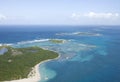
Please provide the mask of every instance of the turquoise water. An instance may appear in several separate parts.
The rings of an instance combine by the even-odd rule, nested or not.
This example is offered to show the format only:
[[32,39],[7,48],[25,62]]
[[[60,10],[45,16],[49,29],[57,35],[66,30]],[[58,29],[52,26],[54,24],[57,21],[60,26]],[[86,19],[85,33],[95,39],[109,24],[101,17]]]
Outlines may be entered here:
[[8,49],[6,48],[1,48],[0,51],[0,55],[2,55],[8,51]]
[[[110,26],[106,28],[101,28],[96,26],[92,27],[84,27],[76,26],[68,27],[62,26],[59,28],[55,29],[55,26],[54,29],[46,30],[42,28],[40,28],[37,30],[31,30],[32,28],[30,30],[24,31],[21,30],[16,32],[6,32],[2,31],[1,34],[5,36],[4,37],[2,35],[1,38],[2,38],[1,43],[12,43],[12,45],[10,46],[17,47],[23,47],[36,46],[41,47],[45,49],[52,50],[58,52],[60,56],[59,59],[50,61],[42,64],[39,66],[39,70],[42,78],[42,80],[38,82],[120,82],[120,75],[119,77],[120,71],[120,59],[119,61],[120,55],[119,56],[120,50],[120,46],[119,48],[120,42],[119,43],[120,37],[120,30],[118,26],[114,27]],[[66,41],[63,43],[54,43],[50,41],[50,39],[55,39],[62,40]],[[9,36],[9,38],[5,38],[5,37]],[[49,28],[53,28],[54,27],[47,27]],[[69,27],[71,29],[66,29]],[[83,34],[79,34],[77,33],[82,33]],[[6,34],[9,33],[9,35]]]
[[[79,41],[79,40],[72,39],[68,40],[64,39],[62,40],[65,40],[65,43],[63,43],[59,44],[50,42],[49,39],[39,40],[38,41],[38,42],[31,41],[27,42],[22,42],[14,46],[26,47],[31,46],[38,46],[49,50],[53,50],[59,53],[60,54],[60,58],[57,60],[53,62],[49,63],[45,63],[41,65],[40,65],[39,69],[40,67],[40,72],[42,79],[40,82],[46,82],[50,80],[51,79],[55,78],[57,76],[57,72],[51,68],[47,67],[47,65],[48,65],[55,62],[61,63],[74,62],[78,62],[82,63],[91,61],[98,52],[99,55],[103,55],[103,56],[107,55],[107,53],[106,48],[104,44],[106,43],[102,40],[100,42],[94,43],[97,39],[98,37],[101,38],[104,36],[98,36],[94,41],[93,43],[95,44],[91,44]],[[65,68],[60,67],[58,67],[62,69],[61,70]],[[52,67],[56,67],[56,63],[55,65]],[[70,71],[72,70],[68,70],[68,72]],[[89,36],[92,37],[94,36]]]

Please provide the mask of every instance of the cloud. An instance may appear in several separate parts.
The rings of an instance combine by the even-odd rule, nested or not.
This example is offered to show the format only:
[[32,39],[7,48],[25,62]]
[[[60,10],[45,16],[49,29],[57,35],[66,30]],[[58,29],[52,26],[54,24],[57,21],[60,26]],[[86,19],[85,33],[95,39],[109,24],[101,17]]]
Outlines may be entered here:
[[0,16],[0,21],[7,19],[6,18],[6,16],[2,15],[1,13]]
[[120,17],[120,14],[118,13],[98,13],[94,12],[90,12],[88,13],[82,13],[84,14],[78,13],[74,13],[72,14],[72,18],[78,19],[83,18],[97,19],[115,19],[119,17]]
[[71,17],[75,19],[79,19],[82,15],[80,14],[74,13],[73,12]]
[[119,16],[119,14],[117,13],[101,13],[89,12],[88,14],[84,14],[84,16],[91,18],[106,18],[104,19],[108,18],[107,19],[111,18],[115,18]]

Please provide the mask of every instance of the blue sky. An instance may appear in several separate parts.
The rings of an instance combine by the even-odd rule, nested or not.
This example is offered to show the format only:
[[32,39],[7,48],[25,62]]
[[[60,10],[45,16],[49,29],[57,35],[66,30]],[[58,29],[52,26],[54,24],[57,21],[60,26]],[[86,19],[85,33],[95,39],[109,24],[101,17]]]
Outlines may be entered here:
[[0,25],[120,25],[120,0],[0,0]]

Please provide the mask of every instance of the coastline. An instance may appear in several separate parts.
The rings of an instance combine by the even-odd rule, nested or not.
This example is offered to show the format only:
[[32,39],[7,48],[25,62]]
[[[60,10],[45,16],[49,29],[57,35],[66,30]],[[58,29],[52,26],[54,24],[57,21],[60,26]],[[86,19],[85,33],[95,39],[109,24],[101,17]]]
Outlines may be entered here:
[[33,67],[30,73],[29,73],[27,78],[20,79],[16,80],[6,81],[2,81],[5,82],[37,82],[41,80],[41,76],[39,70],[39,65],[49,61],[58,59],[60,56],[60,54],[57,58],[45,60],[39,63]]

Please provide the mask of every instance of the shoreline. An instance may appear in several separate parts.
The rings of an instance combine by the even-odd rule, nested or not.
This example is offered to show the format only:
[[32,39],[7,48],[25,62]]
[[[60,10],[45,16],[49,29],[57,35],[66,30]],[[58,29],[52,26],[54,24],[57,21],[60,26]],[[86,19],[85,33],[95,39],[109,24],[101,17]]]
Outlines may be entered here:
[[59,55],[58,57],[53,59],[49,59],[42,61],[33,67],[29,74],[28,74],[27,78],[20,79],[16,80],[6,81],[2,81],[5,82],[37,82],[41,80],[41,76],[39,71],[39,67],[41,63],[42,64],[49,61],[56,60],[61,56]]

